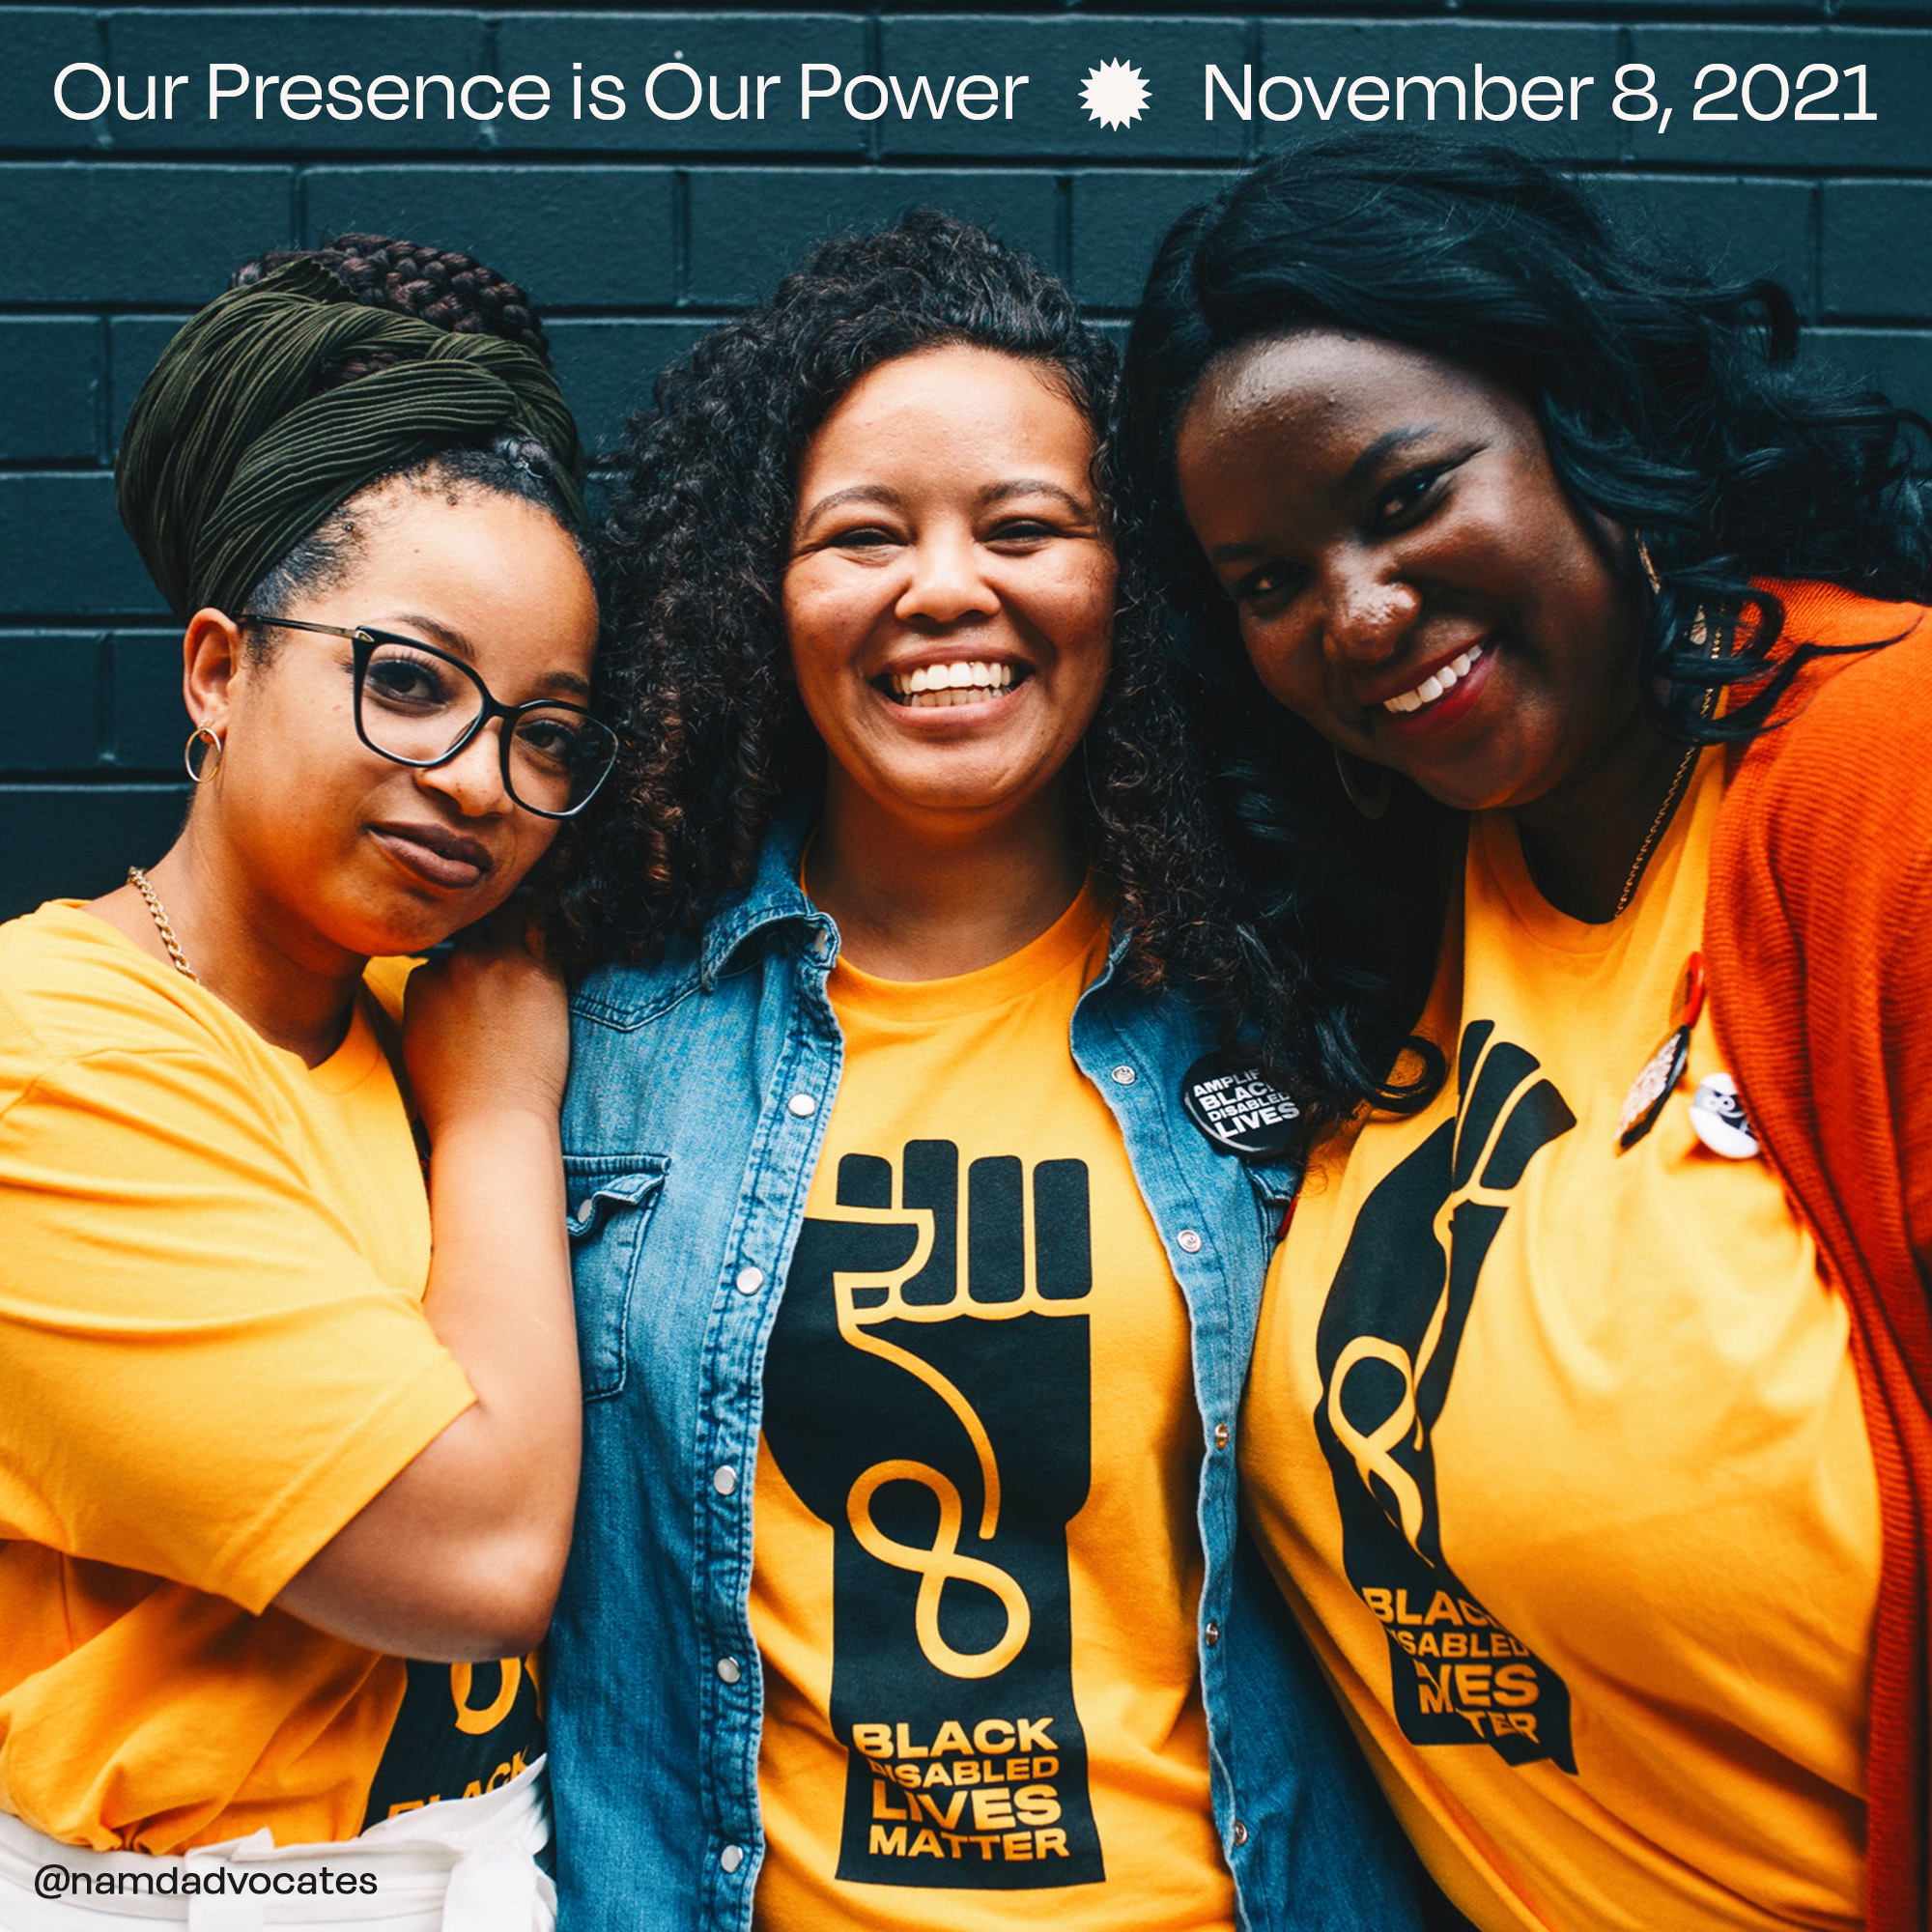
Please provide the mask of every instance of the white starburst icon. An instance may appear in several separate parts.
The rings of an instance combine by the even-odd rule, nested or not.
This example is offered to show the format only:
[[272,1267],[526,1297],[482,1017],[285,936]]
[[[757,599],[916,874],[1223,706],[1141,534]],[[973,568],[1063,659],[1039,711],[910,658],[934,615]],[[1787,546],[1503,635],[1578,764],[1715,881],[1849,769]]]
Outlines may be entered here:
[[1148,104],[1150,90],[1139,69],[1123,61],[1110,61],[1090,70],[1082,88],[1081,99],[1091,117],[1110,128],[1118,128],[1138,120]]

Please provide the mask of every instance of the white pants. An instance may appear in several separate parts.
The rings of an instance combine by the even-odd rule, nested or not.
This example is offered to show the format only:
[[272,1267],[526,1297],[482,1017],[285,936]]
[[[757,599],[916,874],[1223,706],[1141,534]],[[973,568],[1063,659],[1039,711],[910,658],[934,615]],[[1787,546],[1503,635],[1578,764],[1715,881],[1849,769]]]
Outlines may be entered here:
[[94,1853],[46,1838],[15,1817],[0,1812],[0,1932],[104,1932],[140,1921],[184,1924],[192,1932],[257,1932],[263,1927],[302,1926],[313,1932],[380,1928],[382,1932],[554,1932],[554,1887],[533,1861],[550,1837],[548,1796],[541,1758],[511,1781],[483,1796],[428,1805],[380,1822],[356,1838],[338,1843],[276,1846],[266,1829],[244,1838],[173,1857],[131,1852]]

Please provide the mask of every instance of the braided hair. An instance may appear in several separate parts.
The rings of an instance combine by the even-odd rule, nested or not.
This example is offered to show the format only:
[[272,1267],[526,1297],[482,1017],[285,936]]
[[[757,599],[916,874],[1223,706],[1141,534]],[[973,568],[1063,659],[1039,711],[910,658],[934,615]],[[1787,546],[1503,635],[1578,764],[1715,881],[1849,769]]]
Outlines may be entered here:
[[492,333],[528,348],[549,369],[552,355],[541,320],[525,289],[463,252],[433,248],[404,240],[345,232],[312,249],[273,250],[240,267],[231,279],[231,287],[246,286],[294,261],[316,260],[342,279],[365,305],[385,307],[406,313],[456,333]]

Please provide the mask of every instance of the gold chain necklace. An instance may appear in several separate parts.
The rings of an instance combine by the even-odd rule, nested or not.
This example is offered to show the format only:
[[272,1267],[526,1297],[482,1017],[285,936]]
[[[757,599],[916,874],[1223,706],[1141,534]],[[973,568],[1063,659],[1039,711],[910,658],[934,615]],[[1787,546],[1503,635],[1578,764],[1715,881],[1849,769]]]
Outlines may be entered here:
[[[1665,796],[1638,850],[1614,907],[1612,918],[1620,916],[1631,902],[1656,846],[1674,810],[1703,745],[1693,741],[1681,759]],[[1717,645],[1704,610],[1698,610],[1690,632],[1691,640],[1707,651],[1716,652]],[[1653,594],[1661,592],[1663,584],[1647,547],[1639,535],[1635,546]],[[1720,694],[1715,688],[1706,690],[1699,707],[1700,719],[1709,721]]]
[[1628,874],[1613,911],[1613,919],[1622,914],[1631,902],[1653,852],[1677,805],[1702,746],[1692,743],[1681,759],[1664,799],[1652,822]]
[[133,886],[145,900],[168,955],[176,969],[191,981],[198,983],[198,977],[187,961],[173,930],[162,904],[144,870],[138,867],[129,867],[127,882]]

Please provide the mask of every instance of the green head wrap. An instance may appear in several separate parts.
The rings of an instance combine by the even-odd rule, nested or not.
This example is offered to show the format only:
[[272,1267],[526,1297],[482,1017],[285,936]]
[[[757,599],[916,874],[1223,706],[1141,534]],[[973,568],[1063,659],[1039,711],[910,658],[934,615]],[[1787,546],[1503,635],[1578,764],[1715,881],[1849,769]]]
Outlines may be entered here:
[[[119,511],[157,585],[181,620],[209,605],[238,616],[249,592],[281,558],[364,485],[482,433],[505,429],[542,443],[557,464],[556,483],[574,516],[582,517],[583,456],[575,424],[555,382],[530,350],[490,334],[449,332],[414,317],[362,304],[338,277],[315,261],[299,261],[213,301],[177,333],[134,402],[115,466]],[[318,374],[344,356],[396,351],[407,358],[318,393]]]

